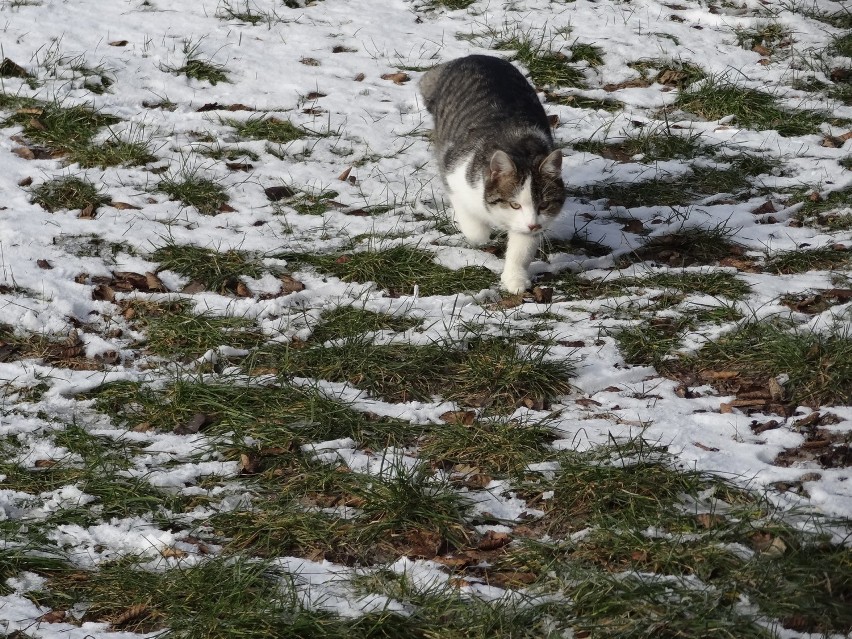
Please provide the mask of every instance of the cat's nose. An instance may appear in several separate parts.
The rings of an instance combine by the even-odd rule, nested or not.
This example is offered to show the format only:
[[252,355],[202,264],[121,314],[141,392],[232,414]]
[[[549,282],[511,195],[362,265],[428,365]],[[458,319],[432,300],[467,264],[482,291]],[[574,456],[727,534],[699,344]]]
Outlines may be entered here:
[[538,231],[542,229],[542,225],[540,224],[532,224],[528,225],[529,230],[533,232]]

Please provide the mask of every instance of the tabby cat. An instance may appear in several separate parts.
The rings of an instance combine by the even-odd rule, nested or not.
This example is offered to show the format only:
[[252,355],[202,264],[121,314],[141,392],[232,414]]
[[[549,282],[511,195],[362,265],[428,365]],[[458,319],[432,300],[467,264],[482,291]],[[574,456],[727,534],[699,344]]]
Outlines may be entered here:
[[434,67],[425,73],[419,84],[427,108],[434,118],[434,143],[436,160],[453,209],[455,223],[471,245],[479,246],[489,241],[492,229],[508,231],[508,243],[501,283],[509,293],[523,293],[531,284],[529,266],[537,251],[542,234],[559,213],[565,199],[565,188],[561,177],[562,153],[554,144],[547,117],[534,89],[512,64],[500,58],[482,55],[470,55]]

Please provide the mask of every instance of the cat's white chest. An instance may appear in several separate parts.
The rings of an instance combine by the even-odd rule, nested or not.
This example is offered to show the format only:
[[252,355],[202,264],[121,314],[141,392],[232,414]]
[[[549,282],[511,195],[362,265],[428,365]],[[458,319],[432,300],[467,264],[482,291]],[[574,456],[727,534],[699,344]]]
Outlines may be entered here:
[[453,205],[456,218],[470,216],[482,221],[487,221],[487,213],[484,203],[484,179],[480,178],[475,184],[469,184],[467,177],[467,171],[473,157],[472,155],[460,163],[450,172],[445,175],[449,195]]

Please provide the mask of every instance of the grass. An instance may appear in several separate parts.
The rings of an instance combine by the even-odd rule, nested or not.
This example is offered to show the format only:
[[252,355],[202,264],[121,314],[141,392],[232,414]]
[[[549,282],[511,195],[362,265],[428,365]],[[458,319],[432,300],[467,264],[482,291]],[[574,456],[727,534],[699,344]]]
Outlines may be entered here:
[[819,223],[833,230],[847,230],[852,227],[852,189],[848,188],[829,192],[826,196],[808,197],[809,191],[803,191],[796,194],[789,200],[789,204],[793,204],[799,201],[803,202],[802,208],[797,213],[797,219],[805,223]]
[[271,636],[282,637],[326,636],[320,634],[327,625],[336,625],[326,614],[309,612],[300,606],[292,583],[273,572],[269,564],[238,557],[210,559],[194,566],[178,567],[165,572],[156,572],[143,569],[130,558],[105,564],[96,572],[69,571],[54,577],[48,583],[51,590],[32,593],[31,597],[40,604],[63,610],[83,601],[88,603],[84,620],[110,623],[116,629],[147,632],[168,628],[169,636],[186,639],[226,638]]
[[184,207],[194,207],[201,215],[216,215],[228,201],[229,197],[220,183],[200,175],[197,170],[182,170],[177,174],[163,177],[157,186],[158,190],[168,195],[171,200],[179,201]]
[[641,73],[643,77],[648,77],[661,84],[675,86],[681,91],[693,84],[707,77],[706,73],[699,67],[691,63],[680,60],[650,59],[642,59],[628,65]]
[[753,50],[757,49],[762,55],[768,55],[776,52],[777,48],[785,44],[790,45],[792,33],[790,29],[779,22],[768,22],[766,24],[749,28],[735,28],[735,32],[738,44],[742,47],[748,50]]
[[138,141],[126,141],[114,138],[100,144],[93,144],[74,149],[70,159],[78,164],[83,168],[99,167],[103,169],[112,166],[142,166],[158,160],[151,152],[146,143]]
[[91,393],[97,409],[115,418],[131,429],[143,424],[158,431],[168,432],[187,423],[199,412],[210,416],[204,432],[227,439],[223,445],[233,454],[250,449],[268,457],[270,467],[276,466],[276,455],[305,443],[350,437],[362,445],[380,448],[403,442],[417,435],[419,430],[406,422],[379,418],[359,412],[311,388],[299,388],[270,381],[232,380],[226,378],[217,383],[205,383],[194,380],[178,380],[159,391],[137,383],[120,382],[103,385]]
[[674,233],[652,237],[635,252],[636,257],[643,259],[663,260],[674,266],[688,266],[694,264],[712,264],[737,252],[738,245],[731,239],[735,232],[721,224],[711,228],[695,227],[682,230]]
[[433,8],[442,7],[448,10],[458,10],[465,9],[472,5],[476,0],[430,0],[430,4]]
[[474,338],[459,344],[433,344],[422,346],[406,344],[375,345],[359,335],[332,346],[317,346],[296,349],[285,346],[270,346],[260,353],[260,362],[288,375],[348,383],[390,401],[431,401],[436,394],[447,400],[474,406],[490,406],[502,410],[519,405],[526,399],[536,403],[546,403],[570,390],[571,361],[548,359],[546,348],[517,345],[505,339]]
[[171,270],[202,284],[208,290],[221,293],[234,291],[242,277],[259,278],[267,269],[256,259],[242,251],[232,250],[221,252],[189,245],[181,245],[169,243],[153,251],[151,259],[160,264],[159,270]]
[[599,184],[582,190],[582,194],[592,199],[609,199],[609,205],[630,207],[639,206],[674,206],[687,204],[698,198],[722,194],[740,194],[749,190],[752,183],[752,177],[771,172],[775,168],[775,163],[764,158],[753,156],[742,156],[732,160],[727,168],[714,168],[702,166],[693,166],[690,171],[672,178],[658,173],[653,179],[624,183],[616,182]]
[[342,305],[330,310],[323,312],[319,322],[311,334],[311,341],[319,343],[380,331],[404,332],[421,324],[421,320],[405,317],[373,312],[356,306],[348,305]]
[[417,285],[422,295],[449,295],[466,291],[476,291],[493,286],[496,279],[491,271],[479,266],[469,266],[454,270],[435,264],[432,253],[406,245],[397,245],[393,247],[350,252],[343,254],[287,254],[280,256],[299,265],[311,265],[320,271],[339,278],[345,282],[374,282],[380,288],[388,291],[395,295],[411,295]]
[[691,370],[732,371],[742,375],[766,379],[784,375],[790,378],[783,388],[790,400],[799,404],[814,406],[849,403],[852,399],[852,336],[840,326],[819,333],[793,328],[780,322],[766,321],[750,321],[735,331],[708,343],[696,354],[681,362]]
[[68,176],[49,180],[33,188],[31,192],[33,202],[39,204],[48,211],[53,212],[64,209],[75,210],[84,210],[90,207],[92,211],[96,210],[99,206],[110,201],[109,197],[102,194],[98,186],[88,180],[74,176]]
[[255,116],[243,121],[234,119],[222,119],[223,123],[235,128],[238,136],[243,139],[266,140],[273,143],[282,144],[291,142],[309,136],[309,132],[292,124],[289,120],[279,118],[272,116]]
[[831,270],[844,267],[852,261],[852,252],[837,250],[829,246],[815,249],[797,249],[778,252],[768,256],[766,260],[766,269],[779,274],[792,274],[818,270]]
[[430,459],[462,469],[469,474],[483,474],[496,477],[511,475],[520,476],[528,464],[549,459],[552,455],[548,445],[555,435],[542,423],[527,423],[503,418],[501,419],[477,420],[467,425],[463,420],[452,419],[432,428],[420,443],[420,451]]
[[568,87],[585,88],[586,84],[585,77],[582,71],[570,64],[570,58],[563,53],[550,50],[545,45],[543,35],[536,40],[531,34],[518,31],[506,38],[501,38],[492,43],[492,48],[502,51],[515,51],[513,59],[518,60],[527,68],[531,80],[535,86],[540,87],[549,86],[553,88]]
[[681,135],[663,127],[648,127],[637,134],[629,136],[620,142],[608,144],[602,141],[584,141],[572,144],[576,150],[595,153],[609,159],[614,159],[620,161],[628,161],[637,155],[641,155],[641,162],[653,162],[680,158],[691,159],[700,154],[702,148],[699,140],[700,134]]
[[790,137],[818,133],[820,124],[829,119],[826,115],[815,111],[782,109],[778,106],[776,98],[771,94],[738,85],[723,76],[713,76],[708,78],[700,85],[679,94],[673,105],[678,108],[696,115],[706,120],[717,120],[730,115],[735,116],[737,124],[742,127],[760,130],[777,130],[782,137]]
[[198,314],[191,312],[188,304],[177,302],[155,303],[140,301],[127,303],[124,310],[133,309],[135,326],[147,334],[147,349],[159,356],[184,361],[199,357],[209,350],[221,346],[228,346],[239,349],[255,348],[268,339],[252,320],[241,317],[218,317],[210,313]]
[[0,108],[15,108],[19,110],[1,123],[3,127],[22,125],[24,136],[33,143],[44,145],[58,152],[67,153],[87,146],[102,127],[118,123],[120,119],[114,116],[100,113],[87,106],[81,105],[66,107],[57,102],[40,103],[12,96],[0,101]]
[[165,65],[161,66],[161,70],[172,73],[176,75],[184,75],[188,78],[209,83],[214,86],[220,82],[229,82],[228,73],[225,65],[216,63],[211,60],[200,57],[198,50],[198,44],[193,44],[185,41],[183,50],[186,57],[183,65],[178,67],[169,65]]

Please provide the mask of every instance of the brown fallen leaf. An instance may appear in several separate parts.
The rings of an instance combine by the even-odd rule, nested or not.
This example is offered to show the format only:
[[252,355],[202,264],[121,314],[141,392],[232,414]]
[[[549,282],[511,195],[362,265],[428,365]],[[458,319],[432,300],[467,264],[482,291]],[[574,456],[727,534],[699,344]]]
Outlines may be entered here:
[[114,40],[116,41],[112,41],[108,42],[109,46],[118,47],[122,47],[127,46],[128,42],[128,40]]
[[205,413],[196,413],[187,423],[175,427],[173,433],[180,435],[195,434],[212,421],[211,416]]
[[30,77],[30,73],[25,68],[11,60],[10,58],[4,58],[0,64],[0,76],[5,77],[12,77],[25,78]]
[[555,114],[552,114],[548,116],[548,121],[551,128],[554,128],[558,126],[559,122],[559,116]]
[[763,57],[770,56],[771,52],[768,48],[762,45],[758,44],[752,47],[752,51],[757,53]]
[[351,165],[350,167],[348,167],[338,176],[338,180],[342,181],[346,181],[348,178],[352,169]]
[[477,546],[477,550],[484,550],[488,551],[497,549],[511,542],[511,536],[507,533],[488,530],[479,542]]
[[396,85],[401,85],[410,80],[410,76],[406,73],[402,72],[398,72],[396,73],[389,73],[381,75],[381,79],[393,81]]
[[552,302],[553,296],[553,289],[550,287],[541,287],[537,286],[532,289],[532,295],[535,302],[544,304],[548,304]]
[[66,611],[62,610],[53,610],[49,612],[42,615],[35,620],[37,621],[47,623],[56,623],[60,622],[64,620],[66,616]]
[[230,162],[226,162],[226,166],[229,170],[247,172],[254,168],[252,164],[250,163]]
[[219,213],[220,212],[236,212],[236,209],[226,203],[222,203],[218,208]]
[[22,179],[16,184],[20,187],[27,187],[31,185],[33,181],[33,177],[27,177]]
[[34,160],[36,157],[35,152],[31,149],[27,147],[16,147],[12,149],[12,153],[23,159],[28,160]]
[[359,82],[363,81],[365,78],[366,77],[364,73],[359,73],[354,77],[354,81]]
[[99,284],[92,290],[92,299],[98,301],[103,301],[114,302],[115,298],[115,290],[111,287],[105,284]]
[[146,286],[150,291],[159,292],[168,292],[168,289],[159,277],[155,273],[151,272],[146,272],[144,275],[146,282]]
[[118,201],[113,201],[108,205],[119,210],[141,210],[141,207],[133,205],[129,203]]
[[44,259],[38,259],[37,262],[37,266],[42,269],[49,270],[53,268],[53,267],[50,263],[50,262]]
[[300,292],[306,289],[305,288],[304,284],[291,276],[286,274],[281,274],[278,279],[282,282],[282,289],[284,296],[295,292]]
[[253,453],[240,453],[239,474],[244,475],[253,475],[258,473],[260,469],[260,457]]
[[713,447],[707,446],[699,442],[693,442],[694,445],[699,448],[706,451],[714,452],[718,452],[720,449],[716,447]]
[[275,186],[271,187],[266,187],[264,190],[266,197],[271,201],[275,202],[295,195],[295,191],[291,188],[287,186]]
[[246,284],[240,281],[241,282],[237,282],[235,291],[236,295],[240,297],[244,297],[248,298],[253,296],[252,292]]
[[195,294],[207,290],[204,284],[196,280],[192,280],[185,286],[181,290],[182,293],[189,294]]
[[308,57],[304,57],[299,60],[302,65],[312,66],[316,67],[321,65],[320,61],[314,58]]
[[439,415],[440,419],[446,423],[464,425],[468,426],[473,424],[476,418],[476,411],[448,411]]
[[111,622],[111,626],[116,629],[120,628],[127,625],[130,622],[149,615],[149,608],[147,604],[136,604],[119,613]]
[[34,468],[49,468],[54,466],[58,463],[56,460],[48,459],[39,459],[34,462]]
[[90,203],[83,208],[77,218],[84,219],[94,219],[96,215],[95,208],[94,204]]

